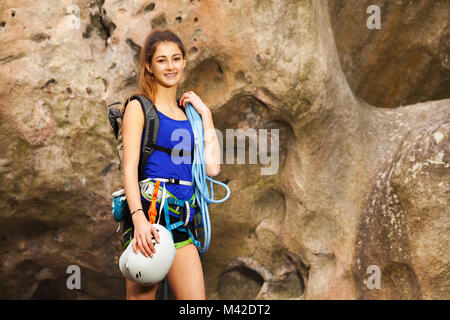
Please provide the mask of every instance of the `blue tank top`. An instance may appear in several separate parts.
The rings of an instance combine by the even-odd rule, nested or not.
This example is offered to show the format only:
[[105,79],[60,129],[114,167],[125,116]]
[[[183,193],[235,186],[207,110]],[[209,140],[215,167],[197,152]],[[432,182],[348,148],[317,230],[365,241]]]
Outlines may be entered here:
[[[155,150],[149,158],[144,168],[144,175],[148,178],[176,178],[181,180],[192,181],[192,169],[191,156],[172,156],[164,151]],[[157,144],[161,146],[191,151],[194,146],[194,138],[192,129],[189,120],[175,120],[165,115],[158,110],[160,121],[160,126],[157,140]],[[183,200],[189,200],[193,194],[193,187],[184,185],[166,183],[166,190],[170,191],[177,198]],[[142,148],[144,137],[144,131],[140,143]],[[141,195],[141,201],[145,199]],[[164,184],[161,181],[161,186]]]

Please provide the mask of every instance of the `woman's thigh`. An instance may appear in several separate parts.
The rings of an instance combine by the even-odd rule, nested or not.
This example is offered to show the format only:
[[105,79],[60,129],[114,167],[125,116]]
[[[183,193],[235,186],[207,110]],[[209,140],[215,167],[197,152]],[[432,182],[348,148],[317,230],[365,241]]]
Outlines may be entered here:
[[200,257],[197,248],[191,243],[176,250],[176,254],[171,268],[167,276],[170,288],[172,293],[177,300],[205,300],[205,291],[203,273]]

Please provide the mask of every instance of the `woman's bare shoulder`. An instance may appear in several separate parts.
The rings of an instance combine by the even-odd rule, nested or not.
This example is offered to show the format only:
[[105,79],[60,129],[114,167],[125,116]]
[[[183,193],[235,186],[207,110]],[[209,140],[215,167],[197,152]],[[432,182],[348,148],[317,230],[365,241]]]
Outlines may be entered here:
[[145,123],[144,114],[142,110],[141,106],[138,100],[133,100],[128,103],[123,118],[123,127],[126,132],[130,130],[134,132],[138,132],[142,131]]
[[129,119],[133,119],[133,121],[140,120],[144,121],[144,117],[142,109],[140,103],[137,99],[134,99],[127,104],[124,115],[124,120],[125,122],[127,118]]

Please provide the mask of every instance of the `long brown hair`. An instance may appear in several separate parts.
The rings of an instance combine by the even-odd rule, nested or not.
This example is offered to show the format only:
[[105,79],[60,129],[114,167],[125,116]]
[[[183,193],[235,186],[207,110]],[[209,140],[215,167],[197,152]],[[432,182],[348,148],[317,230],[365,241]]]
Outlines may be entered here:
[[140,56],[140,64],[138,82],[138,90],[129,96],[127,96],[122,104],[122,109],[125,103],[132,95],[143,95],[149,98],[150,100],[155,101],[156,93],[156,83],[153,75],[149,73],[146,67],[147,63],[151,65],[153,56],[159,43],[164,42],[174,42],[180,49],[182,51],[183,59],[186,58],[186,52],[183,44],[180,38],[175,33],[168,29],[164,30],[154,30],[149,33],[145,40],[144,45],[141,49]]

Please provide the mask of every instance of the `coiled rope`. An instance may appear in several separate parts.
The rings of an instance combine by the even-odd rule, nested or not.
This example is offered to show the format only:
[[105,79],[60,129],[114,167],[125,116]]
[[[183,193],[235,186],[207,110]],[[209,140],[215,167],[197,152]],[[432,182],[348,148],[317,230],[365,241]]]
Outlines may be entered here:
[[[192,105],[188,101],[186,104],[186,112],[193,131],[194,139],[194,159],[192,165],[192,179],[195,195],[201,211],[196,213],[198,224],[194,227],[202,227],[203,229],[202,233],[198,235],[198,238],[204,237],[203,245],[200,249],[200,254],[203,255],[208,251],[211,237],[211,227],[208,208],[210,203],[222,203],[228,199],[230,195],[230,190],[227,185],[206,175],[204,137],[203,123],[201,117]],[[220,185],[228,191],[224,199],[214,200],[213,183]],[[210,181],[210,191],[209,191],[206,179]]]

